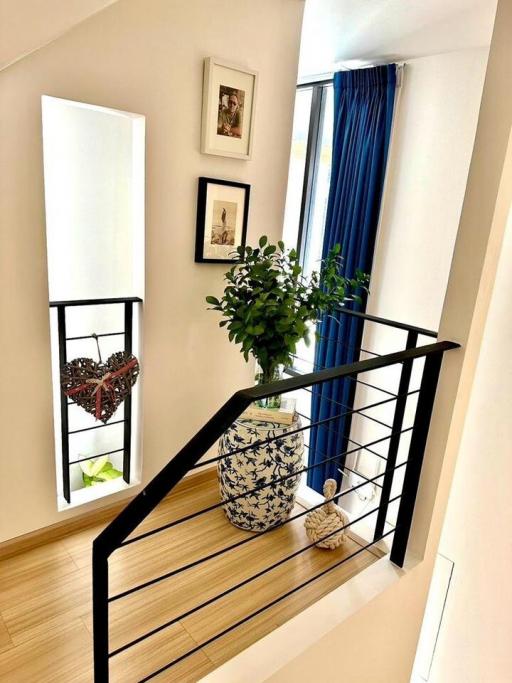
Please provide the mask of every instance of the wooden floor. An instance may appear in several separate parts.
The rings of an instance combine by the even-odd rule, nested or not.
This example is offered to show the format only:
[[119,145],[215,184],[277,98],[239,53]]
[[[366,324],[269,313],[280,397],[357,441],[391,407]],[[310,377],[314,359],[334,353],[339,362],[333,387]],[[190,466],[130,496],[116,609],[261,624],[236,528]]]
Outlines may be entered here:
[[[336,551],[311,549],[286,562],[270,572],[190,615],[176,618],[308,544],[301,518],[237,549],[112,603],[110,607],[110,649],[115,649],[165,622],[176,620],[172,625],[111,659],[111,680],[120,683],[138,681],[173,660],[196,648],[196,652],[151,680],[157,681],[190,682],[197,680],[375,561],[380,555],[365,551],[226,635],[206,645],[201,645],[234,623],[357,550],[361,546],[353,539]],[[7,683],[71,683],[92,681],[91,542],[104,525],[98,525],[0,562],[0,681]],[[220,508],[205,515],[117,551],[110,560],[110,596],[177,568],[251,535],[232,526]],[[137,531],[147,530],[218,502],[218,488],[215,476],[208,474],[194,477],[184,482],[163,502]]]

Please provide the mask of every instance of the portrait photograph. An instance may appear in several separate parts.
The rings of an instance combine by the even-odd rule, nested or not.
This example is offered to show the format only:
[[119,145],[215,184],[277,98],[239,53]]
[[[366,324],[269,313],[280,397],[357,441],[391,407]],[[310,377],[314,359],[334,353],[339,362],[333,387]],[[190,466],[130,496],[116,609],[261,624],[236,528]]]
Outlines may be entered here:
[[223,85],[219,87],[219,108],[217,128],[217,134],[230,137],[241,138],[243,129],[244,91]]
[[221,263],[238,262],[240,258],[236,250],[240,245],[245,247],[248,217],[250,186],[246,184],[232,181],[200,177],[198,185],[195,261],[201,263],[206,262]]
[[201,134],[201,152],[205,153],[244,159],[249,159],[251,155],[254,127],[254,120],[257,84],[257,73],[247,68],[225,63],[213,57],[205,58],[204,69],[202,125]]

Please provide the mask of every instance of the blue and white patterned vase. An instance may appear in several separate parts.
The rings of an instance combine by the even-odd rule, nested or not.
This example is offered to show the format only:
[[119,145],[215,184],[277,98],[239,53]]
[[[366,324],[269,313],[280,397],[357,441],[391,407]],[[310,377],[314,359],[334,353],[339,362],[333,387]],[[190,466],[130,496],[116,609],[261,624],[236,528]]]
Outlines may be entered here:
[[287,476],[303,468],[304,446],[303,431],[292,433],[301,427],[300,419],[296,414],[291,425],[285,425],[239,418],[224,434],[219,441],[219,455],[238,450],[258,441],[262,442],[270,438],[283,436],[284,437],[218,460],[218,473],[220,485],[221,499],[224,501],[275,480],[287,477],[284,481],[263,488],[253,493],[224,504],[223,509],[230,522],[243,529],[259,532],[279,525],[289,517],[294,506],[301,475]]

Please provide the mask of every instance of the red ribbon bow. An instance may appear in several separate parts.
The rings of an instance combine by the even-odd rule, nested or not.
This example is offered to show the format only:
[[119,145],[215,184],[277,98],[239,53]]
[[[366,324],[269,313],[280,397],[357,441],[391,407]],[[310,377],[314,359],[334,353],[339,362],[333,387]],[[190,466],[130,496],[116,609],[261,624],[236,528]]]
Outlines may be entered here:
[[86,382],[64,393],[68,397],[81,392],[89,388],[91,384],[95,384],[96,386],[91,395],[96,395],[95,419],[99,420],[101,417],[101,410],[102,390],[113,391],[113,388],[111,384],[112,379],[125,373],[132,368],[136,366],[138,362],[136,358],[134,358],[115,372],[108,372],[99,379],[97,378],[90,378],[86,380]]

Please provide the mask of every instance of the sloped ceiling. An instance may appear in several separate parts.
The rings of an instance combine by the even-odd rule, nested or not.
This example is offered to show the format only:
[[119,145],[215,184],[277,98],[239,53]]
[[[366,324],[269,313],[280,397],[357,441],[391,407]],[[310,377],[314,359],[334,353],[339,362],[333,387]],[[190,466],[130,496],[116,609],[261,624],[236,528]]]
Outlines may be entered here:
[[[424,55],[489,45],[496,8],[496,0],[306,0],[299,71],[301,77],[327,72],[345,63],[372,62],[407,59]],[[119,0],[0,0],[0,70],[55,39],[83,20]]]
[[83,20],[118,0],[0,0],[0,70],[55,39]]
[[359,63],[376,63],[397,60],[404,60],[422,56],[471,48],[489,46],[496,9],[496,0],[306,0],[303,28],[299,72],[302,77],[332,71],[335,64],[338,68],[355,66]]

